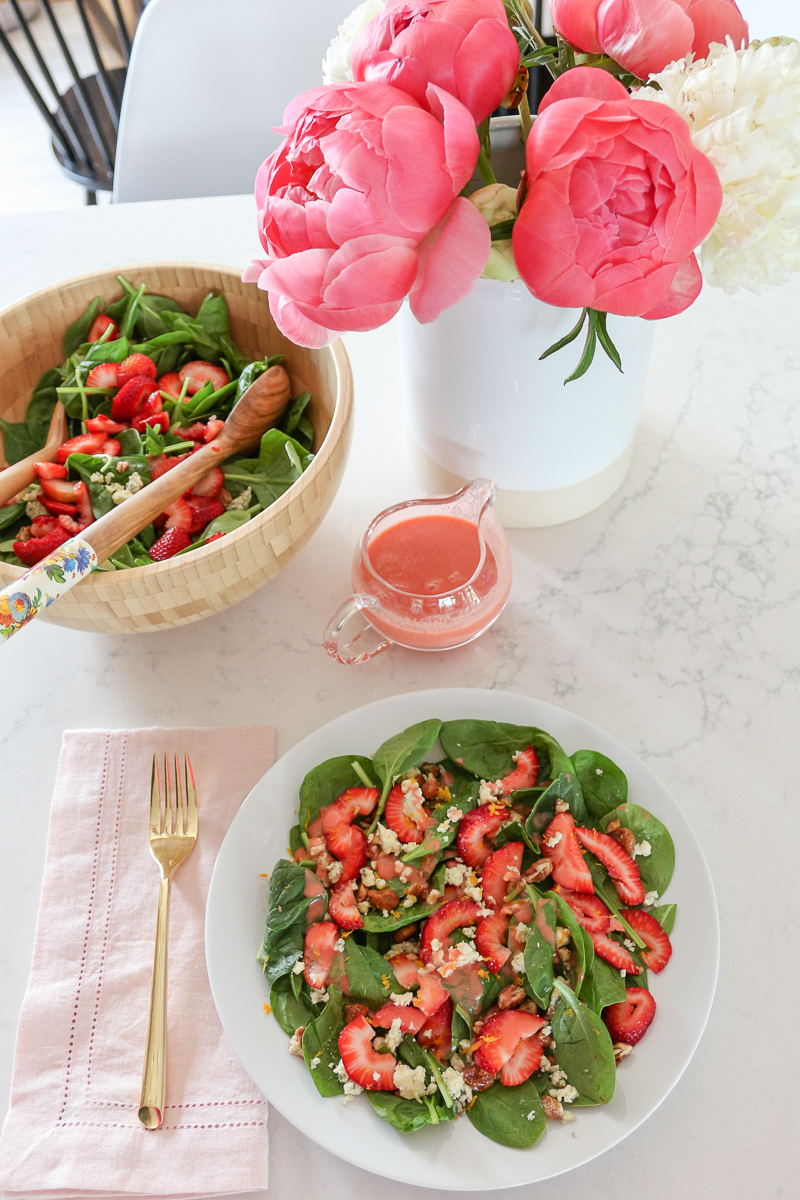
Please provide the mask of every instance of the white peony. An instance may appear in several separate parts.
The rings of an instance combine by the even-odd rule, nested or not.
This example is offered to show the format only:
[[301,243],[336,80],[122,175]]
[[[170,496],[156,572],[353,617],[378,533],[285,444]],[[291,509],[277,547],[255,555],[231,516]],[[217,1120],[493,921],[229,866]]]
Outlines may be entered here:
[[[515,218],[517,214],[516,190],[502,183],[496,183],[485,186],[471,194],[468,198],[483,215],[490,227],[502,222]],[[493,241],[489,258],[483,273],[483,277],[511,281],[519,278],[514,259],[512,240]]]
[[385,0],[364,0],[346,19],[339,27],[337,36],[332,40],[322,65],[324,84],[352,82],[351,60],[354,43],[364,27],[385,8]]
[[723,186],[723,202],[718,221],[699,252],[703,271],[709,283],[732,293],[743,287],[758,293],[761,285],[786,282],[792,272],[800,270],[800,43],[785,38],[753,44],[747,49],[735,50],[729,38],[727,46],[713,44],[707,59],[692,62],[692,55],[651,77],[662,89],[643,88],[635,96],[667,103],[687,120],[694,145],[713,162]]

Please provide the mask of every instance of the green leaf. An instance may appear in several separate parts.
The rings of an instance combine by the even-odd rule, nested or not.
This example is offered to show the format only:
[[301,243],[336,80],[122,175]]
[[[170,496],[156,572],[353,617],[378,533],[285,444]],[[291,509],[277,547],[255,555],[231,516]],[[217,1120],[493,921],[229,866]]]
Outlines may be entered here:
[[506,1087],[497,1081],[489,1089],[478,1093],[467,1114],[472,1125],[485,1136],[502,1145],[522,1149],[530,1148],[540,1139],[545,1130],[546,1120],[539,1092],[535,1083],[530,1079],[515,1087]]
[[565,385],[580,378],[585,375],[592,363],[596,351],[597,338],[594,326],[590,320],[587,329],[587,335],[582,356],[576,369],[573,373],[564,380]]
[[530,925],[524,951],[525,975],[533,996],[541,1007],[547,1009],[554,984],[554,958],[558,910],[553,898],[546,900],[539,909]]
[[628,793],[627,777],[614,761],[599,752],[588,750],[579,750],[571,756],[574,769],[580,783],[589,814],[595,821],[599,821],[619,805],[625,803]]
[[588,309],[584,308],[577,323],[567,335],[549,347],[540,357],[539,361],[543,361],[554,353],[556,353],[577,339],[585,323],[588,313]]
[[94,344],[89,346],[79,364],[79,369],[86,372],[94,365],[107,362],[121,363],[128,357],[131,351],[130,340],[126,337],[122,337],[117,340]]
[[[113,510],[116,506],[110,492],[106,490],[106,478],[111,475],[111,483],[121,483],[124,487],[136,472],[144,486],[150,482],[150,468],[146,456],[133,454],[119,457],[112,457],[76,453],[69,456],[67,466],[70,472],[76,472],[86,484],[91,500],[93,513],[96,519]],[[92,479],[93,475],[102,475],[102,480]]]
[[334,1070],[340,1059],[338,1044],[339,1035],[346,1024],[342,992],[338,986],[331,985],[328,989],[329,998],[321,1014],[307,1023],[302,1039],[302,1052],[313,1081],[320,1094],[327,1097],[342,1094],[344,1089]]
[[261,512],[261,506],[257,504],[247,509],[226,511],[207,525],[205,529],[191,544],[172,557],[189,553],[204,545],[217,533],[227,534],[239,528]]
[[36,443],[36,449],[42,448],[45,444],[50,423],[57,399],[56,388],[63,383],[63,375],[59,369],[53,368],[43,373],[34,387],[26,412],[26,424],[32,440]]
[[569,931],[572,948],[573,961],[569,971],[570,984],[576,995],[580,994],[581,988],[587,973],[589,962],[582,930],[572,909],[561,896],[554,892],[549,892],[547,896],[557,903],[559,923]]
[[11,465],[41,449],[41,444],[35,443],[25,422],[8,422],[0,417],[0,430],[2,430],[3,452],[7,465]]
[[[280,420],[279,427],[282,431],[291,436],[297,436],[297,431],[306,413],[311,397],[311,392],[303,392],[291,401]],[[274,359],[266,361],[270,366]]]
[[119,434],[115,435],[120,444],[121,455],[126,457],[132,455],[143,455],[144,452],[140,435],[135,429],[130,428],[121,431]]
[[586,824],[587,814],[582,792],[574,772],[570,770],[559,775],[538,799],[525,823],[525,830],[529,841],[533,841],[534,833],[543,833],[556,814],[556,801],[561,800],[569,805],[569,810],[578,825]]
[[309,1001],[304,995],[297,996],[292,986],[292,975],[283,975],[272,982],[270,989],[270,1002],[273,1015],[284,1032],[291,1037],[298,1028],[306,1026],[315,1018],[314,1010]]
[[532,744],[534,731],[533,727],[522,727],[506,723],[477,720],[458,720],[443,723],[439,735],[442,746],[448,756],[480,779],[491,781],[501,778],[510,773],[515,767],[513,755]]
[[234,497],[241,494],[247,487],[251,487],[253,494],[261,505],[266,508],[282,495],[301,475],[314,458],[300,444],[277,429],[271,429],[263,435],[258,459],[231,458],[223,467],[227,488]]
[[19,503],[17,504],[10,504],[0,507],[0,530],[4,530],[12,526],[26,516],[26,507],[25,503]]
[[625,1000],[626,987],[625,982],[618,971],[602,959],[595,956],[589,969],[581,991],[581,998],[591,1010],[600,1016],[605,1007]]
[[575,774],[573,763],[560,744],[553,736],[541,729],[533,728],[531,741],[539,761],[539,783],[543,784],[547,781],[555,780],[560,775],[566,772]]
[[[156,295],[146,294],[140,299],[137,325],[145,339],[152,340],[168,332],[168,328],[162,319],[162,313],[167,312],[182,312],[180,305],[172,298]],[[140,351],[149,354],[147,350]]]
[[421,1101],[404,1099],[396,1093],[377,1090],[365,1092],[377,1115],[403,1133],[413,1133],[426,1126],[453,1119],[453,1112],[440,1102],[438,1097],[424,1097]]
[[292,967],[303,956],[307,912],[312,897],[305,896],[307,869],[282,858],[275,866],[270,879],[268,912],[264,937],[258,958],[270,983],[291,971]]
[[230,336],[230,324],[227,304],[224,295],[209,293],[202,302],[196,315],[196,321],[201,324],[210,336],[217,339]]
[[372,761],[364,756],[350,754],[328,759],[308,772],[304,779],[299,792],[300,802],[298,816],[300,826],[305,832],[312,822],[317,819],[322,808],[332,804],[347,788],[363,786],[363,782],[352,766],[354,762],[358,763],[370,779],[374,776]]
[[66,359],[86,341],[90,329],[103,305],[103,296],[96,296],[91,302],[83,314],[70,324],[64,334],[62,344],[63,354]]
[[388,794],[396,777],[404,773],[426,756],[436,742],[442,723],[437,719],[429,719],[413,725],[385,741],[378,749],[373,757],[373,766],[382,783],[382,789],[379,804],[369,829],[374,829],[382,816]]
[[602,347],[609,358],[618,370],[623,373],[620,355],[607,330],[607,313],[591,309],[590,314],[590,319]]
[[431,905],[417,904],[409,909],[401,906],[384,914],[371,910],[363,917],[363,927],[366,932],[378,934],[383,933],[394,933],[408,925],[427,918],[441,906],[441,901]]
[[666,827],[644,808],[634,804],[623,804],[606,815],[601,824],[604,830],[613,819],[619,820],[621,825],[633,831],[637,844],[650,843],[650,855],[636,855],[635,861],[647,892],[656,891],[662,897],[674,873],[675,858],[674,843]]
[[651,914],[661,925],[667,935],[670,936],[674,927],[677,911],[677,904],[665,904],[651,910]]
[[358,944],[351,935],[345,942],[345,970],[348,982],[348,994],[352,1001],[367,1003],[371,1009],[376,1009],[388,1001],[391,992],[399,993],[403,991],[395,978],[388,960],[369,946]]
[[[441,851],[454,841],[458,832],[458,822],[451,822],[447,815],[449,809],[454,807],[465,813],[476,807],[480,783],[473,777],[447,758],[441,765],[453,778],[454,782],[448,787],[449,797],[437,803],[430,813],[434,823],[426,833],[423,842],[407,851],[403,856],[403,862],[414,862],[432,853]],[[446,823],[450,827],[444,830],[438,827]],[[495,845],[498,849],[502,842],[495,840]]]
[[576,1088],[583,1103],[596,1104],[607,1104],[614,1095],[616,1079],[616,1064],[610,1035],[600,1016],[579,999],[563,980],[555,978],[554,986],[562,998],[552,1014],[551,1023],[557,1064],[566,1075],[569,1083]]

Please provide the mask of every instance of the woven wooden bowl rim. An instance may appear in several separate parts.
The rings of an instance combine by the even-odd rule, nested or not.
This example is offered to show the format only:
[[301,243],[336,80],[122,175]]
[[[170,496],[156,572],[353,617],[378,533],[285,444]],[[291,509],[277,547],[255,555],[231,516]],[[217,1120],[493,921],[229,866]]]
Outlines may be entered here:
[[[154,580],[186,565],[206,560],[221,552],[223,541],[228,548],[240,542],[245,542],[265,523],[274,521],[289,508],[327,462],[343,435],[351,416],[352,404],[352,388],[349,384],[351,370],[348,355],[340,338],[320,352],[332,355],[336,378],[336,392],[334,410],[329,427],[310,465],[288,490],[267,508],[236,530],[230,532],[222,539],[164,562],[126,569],[111,573],[93,574],[79,584],[82,591],[100,585],[107,587],[115,581],[124,587],[143,579]],[[189,261],[156,261],[144,263],[135,263],[89,272],[43,288],[0,310],[0,321],[57,292],[116,275],[139,274],[184,268],[235,277],[239,283],[242,275],[229,265]],[[21,576],[26,569],[0,561],[0,581],[8,583]]]

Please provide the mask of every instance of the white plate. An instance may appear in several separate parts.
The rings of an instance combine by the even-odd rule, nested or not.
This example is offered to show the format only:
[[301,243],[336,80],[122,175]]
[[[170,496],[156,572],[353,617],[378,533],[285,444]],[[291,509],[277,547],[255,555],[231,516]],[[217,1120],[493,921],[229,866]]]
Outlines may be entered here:
[[[694,1053],[707,1022],[716,985],[719,953],[719,926],[713,883],[699,843],[679,807],[653,773],[623,745],[585,720],[552,705],[516,694],[459,688],[415,692],[375,702],[336,719],[298,743],[256,785],[232,823],[219,854],[211,881],[206,918],[206,956],[212,991],[222,1024],[244,1067],[267,1098],[291,1123],[328,1151],[368,1171],[409,1184],[462,1191],[495,1189],[538,1182],[583,1164],[617,1144],[647,1118],[675,1086]],[[289,1056],[287,1035],[262,1011],[269,991],[256,959],[265,923],[267,883],[261,876],[284,854],[290,826],[295,822],[299,786],[308,769],[331,756],[349,753],[371,755],[385,739],[413,723],[430,717],[487,719],[535,725],[553,734],[569,753],[584,748],[601,751],[617,762],[628,775],[630,797],[664,821],[674,838],[677,866],[665,899],[678,905],[673,957],[664,973],[652,980],[659,1013],[647,1036],[618,1069],[616,1094],[609,1106],[576,1110],[577,1120],[565,1127],[552,1122],[538,1145],[529,1150],[505,1149],[479,1134],[467,1119],[405,1136],[378,1118],[364,1098],[348,1104],[319,1095],[301,1059]]]

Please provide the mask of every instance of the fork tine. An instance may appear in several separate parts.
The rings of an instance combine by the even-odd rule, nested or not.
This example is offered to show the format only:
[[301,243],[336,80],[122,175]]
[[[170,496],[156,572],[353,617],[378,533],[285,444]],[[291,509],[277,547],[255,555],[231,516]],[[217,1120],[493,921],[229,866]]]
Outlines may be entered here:
[[166,834],[170,835],[174,833],[175,829],[174,804],[174,799],[172,783],[170,773],[168,756],[165,753],[164,760],[165,786],[166,790],[165,797],[165,817],[164,830]]
[[186,802],[179,764],[178,755],[175,751],[174,758],[175,779],[176,787],[176,832],[180,835],[184,834],[186,818]]
[[191,763],[187,753],[185,756],[185,778],[188,803],[187,830],[187,834],[196,838],[198,831],[198,823],[197,802],[195,782]]
[[157,755],[153,754],[153,760],[151,780],[150,831],[152,835],[158,835],[161,831],[161,797],[158,770]]

